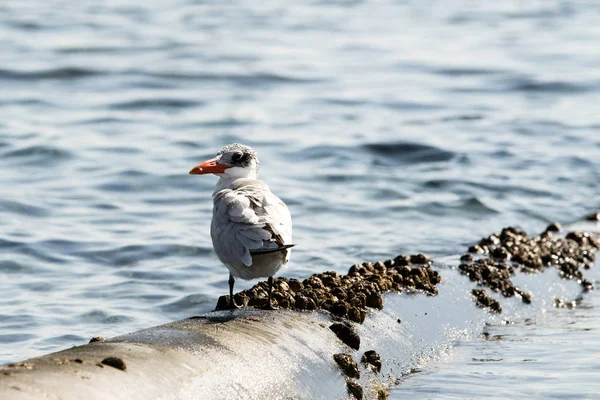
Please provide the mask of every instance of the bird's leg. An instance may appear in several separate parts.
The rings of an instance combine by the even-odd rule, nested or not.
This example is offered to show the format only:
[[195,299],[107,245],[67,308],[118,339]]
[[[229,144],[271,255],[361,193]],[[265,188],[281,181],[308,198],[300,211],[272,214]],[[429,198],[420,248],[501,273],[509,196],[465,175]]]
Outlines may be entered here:
[[268,278],[269,289],[268,296],[268,303],[261,309],[268,310],[275,310],[279,309],[279,307],[273,306],[271,302],[272,292],[273,281],[273,277],[272,276]]
[[229,283],[230,301],[230,309],[238,309],[242,308],[242,307],[236,304],[233,295],[233,290],[235,281],[231,273],[230,272],[228,283]]

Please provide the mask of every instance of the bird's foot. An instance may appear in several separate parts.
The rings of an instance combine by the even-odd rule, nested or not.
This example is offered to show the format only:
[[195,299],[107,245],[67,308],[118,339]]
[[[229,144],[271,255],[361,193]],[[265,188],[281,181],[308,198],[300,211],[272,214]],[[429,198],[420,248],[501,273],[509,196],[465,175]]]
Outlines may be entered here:
[[230,296],[226,295],[219,297],[215,310],[215,311],[226,310],[233,310],[242,308],[242,306],[238,305],[234,300],[233,303],[230,299]]
[[233,310],[238,310],[243,308],[243,306],[237,304],[233,298],[231,298],[228,305],[228,309]]
[[279,308],[278,306],[274,306],[270,301],[265,304],[265,305],[260,308],[263,310],[272,310],[270,311],[278,310]]

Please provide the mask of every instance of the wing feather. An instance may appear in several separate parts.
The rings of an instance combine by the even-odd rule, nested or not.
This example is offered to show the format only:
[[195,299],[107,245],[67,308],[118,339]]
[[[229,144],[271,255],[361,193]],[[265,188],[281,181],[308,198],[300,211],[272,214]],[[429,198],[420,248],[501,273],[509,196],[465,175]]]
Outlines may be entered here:
[[287,207],[278,197],[273,194],[265,184],[257,180],[237,179],[229,189],[220,190],[213,195],[214,202],[213,217],[211,232],[214,247],[220,259],[225,263],[239,266],[243,265],[252,266],[251,250],[259,254],[265,250],[275,250],[291,243],[292,236],[291,216]]

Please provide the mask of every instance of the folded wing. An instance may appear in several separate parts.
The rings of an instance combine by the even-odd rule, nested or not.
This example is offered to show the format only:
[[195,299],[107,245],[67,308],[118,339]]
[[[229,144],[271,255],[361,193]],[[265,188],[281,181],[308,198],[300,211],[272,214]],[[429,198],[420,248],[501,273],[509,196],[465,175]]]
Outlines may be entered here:
[[279,250],[284,251],[291,246],[292,232],[291,216],[287,207],[278,197],[273,194],[265,184],[258,180],[244,179],[238,179],[230,188],[219,191],[214,194],[214,205],[211,232],[214,247],[219,257],[223,262],[238,266],[252,266],[252,254],[264,254]]

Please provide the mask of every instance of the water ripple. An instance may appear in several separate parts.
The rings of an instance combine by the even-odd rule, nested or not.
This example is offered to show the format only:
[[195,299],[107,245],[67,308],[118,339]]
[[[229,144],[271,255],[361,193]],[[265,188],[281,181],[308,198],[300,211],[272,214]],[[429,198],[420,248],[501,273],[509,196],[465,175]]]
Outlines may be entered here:
[[433,146],[423,144],[407,142],[394,142],[392,143],[372,143],[363,145],[362,147],[377,157],[376,162],[384,165],[393,164],[404,164],[429,163],[449,161],[457,155],[453,152]]
[[2,155],[4,159],[15,159],[20,163],[42,165],[51,165],[71,158],[72,154],[70,151],[50,145],[32,145],[26,147],[10,151],[6,151]]
[[[0,199],[0,213],[16,214],[24,216],[35,217],[45,217],[50,215],[49,210],[39,206],[28,204],[22,201],[16,201],[6,200]],[[4,239],[0,239],[0,247],[4,247],[3,240]]]
[[210,298],[208,296],[200,294],[195,294],[191,295],[185,296],[177,300],[170,303],[166,304],[160,306],[161,311],[169,313],[172,312],[179,312],[187,310],[192,310],[197,312],[200,306],[212,306]]
[[108,108],[118,110],[131,110],[154,109],[162,110],[167,109],[176,108],[174,109],[202,106],[204,103],[200,101],[185,100],[179,99],[166,99],[156,98],[154,99],[142,99],[110,104]]
[[16,248],[23,245],[23,243],[3,238],[0,237],[0,248],[3,249],[7,249]]
[[151,77],[169,80],[203,81],[214,82],[218,82],[222,81],[231,82],[245,86],[256,86],[266,84],[296,84],[321,83],[325,81],[325,78],[305,77],[288,75],[277,73],[266,72],[248,73],[185,73],[163,72],[154,72],[150,73],[146,72],[139,73],[133,72],[129,72],[129,74],[138,74]]
[[91,69],[72,67],[61,67],[59,68],[54,68],[45,70],[33,71],[18,71],[14,70],[0,69],[0,80],[12,80],[10,81],[19,80],[33,81],[42,80],[67,80],[85,78],[104,74],[103,72]]
[[562,93],[566,94],[577,93],[581,93],[593,90],[597,90],[598,84],[592,84],[588,83],[584,85],[577,84],[572,82],[560,81],[541,82],[533,79],[529,79],[525,80],[509,82],[510,88],[509,90],[530,92],[551,93]]
[[0,273],[17,274],[31,274],[33,271],[33,269],[11,260],[0,260]]
[[172,256],[185,257],[195,257],[209,254],[211,250],[206,247],[198,247],[175,244],[152,244],[150,245],[126,245],[104,250],[84,251],[78,251],[73,254],[95,262],[98,262],[113,267],[117,267],[137,264],[149,259],[154,260]]
[[33,334],[20,333],[16,333],[14,334],[0,334],[0,343],[19,343],[31,340],[36,338],[37,336]]
[[131,318],[123,315],[111,315],[101,310],[93,310],[80,315],[79,316],[79,320],[86,321],[92,323],[110,324],[121,323],[131,321]]
[[490,75],[501,74],[505,74],[509,72],[506,71],[488,68],[462,67],[443,67],[436,69],[432,69],[432,72],[442,75],[453,77],[470,76]]

